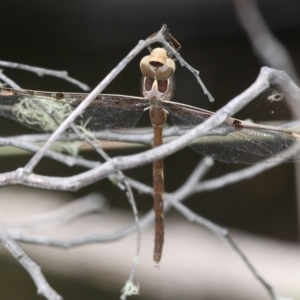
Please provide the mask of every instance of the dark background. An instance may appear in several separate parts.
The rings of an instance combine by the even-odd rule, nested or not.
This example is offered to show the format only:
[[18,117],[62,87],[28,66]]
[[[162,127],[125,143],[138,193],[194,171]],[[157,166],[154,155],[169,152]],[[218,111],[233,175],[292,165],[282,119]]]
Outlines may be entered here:
[[[67,70],[69,75],[82,81],[93,87],[142,39],[159,30],[164,22],[183,46],[181,54],[189,63],[201,72],[201,78],[215,98],[215,103],[209,103],[194,78],[187,70],[177,66],[176,75],[176,90],[174,100],[214,111],[254,82],[262,65],[256,58],[246,37],[238,22],[231,1],[136,1],[131,0],[89,1],[11,1],[1,1],[0,19],[1,37],[0,59],[53,69]],[[285,164],[250,180],[212,192],[202,194],[199,202],[199,195],[186,200],[186,204],[196,212],[222,225],[236,228],[253,233],[298,243],[297,208],[293,164]],[[291,54],[297,70],[300,60],[300,43],[299,39],[300,21],[300,2],[296,0],[285,1],[281,0],[275,1],[260,0],[258,4],[267,23],[275,35],[287,48]],[[200,156],[191,149],[186,149],[167,158],[165,164],[166,190],[171,192],[182,184],[199,160]],[[51,77],[40,77],[24,71],[6,69],[4,73],[24,88],[40,90],[80,92],[78,88],[62,80]],[[140,58],[148,53],[144,50],[104,92],[129,95],[140,95],[139,81],[141,76],[138,66]],[[80,195],[96,189],[110,196],[112,206],[120,207],[129,209],[128,205],[114,188],[104,189],[107,183],[102,183],[83,189],[75,195]],[[44,159],[35,171],[42,174],[57,175],[58,167],[60,176],[73,174],[81,170],[74,168],[70,169]],[[0,118],[0,135],[5,136],[33,132],[9,120]],[[12,170],[28,162],[28,156],[5,158],[1,165],[1,172]],[[206,177],[211,178],[245,167],[241,165],[228,165],[217,162],[215,166]],[[125,173],[146,183],[151,184],[151,166],[145,166]],[[142,212],[151,208],[151,199],[141,202],[137,204]],[[113,156],[133,153],[138,150],[113,151],[108,154]],[[148,126],[146,119],[141,121],[141,125]],[[92,154],[88,154],[90,158],[97,158]]]

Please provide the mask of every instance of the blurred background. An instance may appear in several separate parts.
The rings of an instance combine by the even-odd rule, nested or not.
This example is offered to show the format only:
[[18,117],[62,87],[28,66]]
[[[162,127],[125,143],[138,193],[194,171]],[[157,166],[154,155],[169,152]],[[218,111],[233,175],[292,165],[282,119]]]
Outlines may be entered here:
[[[194,67],[200,71],[201,78],[215,99],[214,103],[209,102],[191,73],[177,65],[176,74],[176,88],[174,100],[213,111],[221,107],[252,84],[266,63],[257,57],[238,18],[232,1],[190,1],[135,1],[131,0],[89,1],[29,1],[2,0],[0,14],[1,41],[0,60],[16,62],[52,69],[67,70],[71,76],[86,83],[93,88],[138,42],[160,29],[162,24],[167,24],[173,35],[182,45],[181,55]],[[264,277],[282,295],[300,299],[300,264],[299,231],[297,207],[297,181],[293,164],[283,164],[249,180],[217,190],[196,195],[186,200],[185,204],[195,212],[231,230],[233,236]],[[232,250],[213,234],[185,220],[174,210],[166,215],[166,234],[165,245],[160,271],[153,267],[152,259],[153,239],[153,230],[152,226],[143,231],[141,259],[136,278],[141,286],[139,299],[201,299],[205,300],[222,299],[270,299],[266,292]],[[42,268],[51,285],[66,299],[118,299],[129,272],[135,249],[135,235],[114,243],[86,246],[68,251],[44,247],[23,245],[29,254]],[[44,191],[21,187],[6,187],[0,190],[0,218],[4,220],[28,216],[51,210],[92,191],[99,191],[108,198],[110,209],[106,214],[88,216],[49,234],[62,237],[76,236],[94,232],[108,234],[132,223],[133,219],[130,207],[124,194],[106,179],[74,193]],[[279,41],[286,47],[292,58],[295,69],[299,71],[300,55],[300,2],[296,0],[258,0],[257,4],[267,25]],[[0,266],[0,294],[2,299],[39,299],[34,286],[26,272],[1,247]],[[185,149],[165,159],[166,191],[171,192],[180,187],[197,164],[201,156],[191,149]],[[81,92],[78,88],[65,81],[48,76],[40,77],[25,71],[5,69],[5,74],[17,82],[22,88],[39,90]],[[144,49],[104,92],[140,96],[140,81],[139,60],[148,52]],[[35,173],[56,176],[69,176],[84,170],[80,168],[69,168],[45,158],[35,169]],[[10,120],[0,117],[0,136],[9,136],[35,132]],[[13,170],[27,163],[31,155],[1,157],[0,172]],[[151,186],[152,174],[150,164],[136,169],[125,171],[127,175]],[[216,163],[204,179],[212,178],[241,169],[246,166]],[[136,199],[141,216],[152,208],[152,197],[137,194]],[[108,152],[111,156],[132,154],[141,151],[136,148],[112,149]],[[86,158],[97,159],[96,153],[84,153]],[[146,116],[140,122],[140,126],[150,126]]]

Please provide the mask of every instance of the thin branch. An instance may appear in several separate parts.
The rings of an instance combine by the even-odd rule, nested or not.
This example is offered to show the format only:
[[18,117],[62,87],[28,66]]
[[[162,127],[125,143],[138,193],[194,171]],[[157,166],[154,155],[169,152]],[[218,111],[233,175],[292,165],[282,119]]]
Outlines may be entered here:
[[228,232],[224,237],[228,243],[231,247],[241,258],[250,270],[255,277],[265,288],[270,295],[272,299],[273,300],[280,300],[281,298],[275,291],[273,287],[266,281],[256,269],[244,253],[237,245],[229,234]]
[[[173,207],[184,216],[191,222],[195,222],[207,228],[212,231],[219,236],[223,238],[240,257],[247,266],[252,273],[261,283],[265,288],[273,300],[285,299],[276,294],[272,286],[263,278],[240,248],[237,245],[233,240],[229,234],[227,229],[223,228],[204,218],[196,214],[188,208],[180,203],[189,196],[195,193],[200,191],[198,187],[204,183],[195,184],[200,180],[201,176],[207,172],[212,163],[208,160],[200,163],[194,171],[186,182],[174,193],[165,195],[166,200],[165,211],[167,211],[171,206]],[[140,190],[149,194],[153,188],[149,187],[143,186],[131,180],[131,184],[136,188]],[[241,172],[236,172],[235,177],[236,181],[240,175],[241,178]],[[252,171],[252,175],[253,173],[252,169],[244,173],[246,174]],[[218,179],[218,183],[222,181],[223,177]],[[209,180],[208,182],[215,181],[213,180]],[[263,163],[259,166],[262,167]],[[244,170],[251,169],[248,168]],[[252,168],[257,166],[253,166]],[[274,166],[275,164],[271,165]]]
[[[125,286],[122,290],[122,294],[120,299],[125,300],[127,299],[127,296],[131,296],[138,293],[138,288],[133,282],[134,276],[136,271],[140,253],[141,245],[141,232],[139,222],[139,216],[135,201],[133,194],[132,189],[126,177],[120,169],[114,177],[110,176],[111,181],[118,185],[121,190],[126,189],[126,195],[129,202],[132,207],[137,234],[136,251],[135,257],[132,264],[131,271],[127,280]],[[88,135],[84,135],[84,140],[103,158],[107,161],[110,161],[111,159],[97,144],[96,142],[90,139]],[[71,127],[76,134],[80,135],[79,129],[73,124],[71,124]]]
[[0,70],[0,80],[1,80],[10,86],[14,88],[20,88],[20,86],[11,79],[5,75],[4,76],[3,70]]
[[[136,225],[132,224],[124,229],[108,235],[103,236],[103,235],[94,234],[69,240],[62,240],[50,238],[42,236],[32,236],[21,232],[11,231],[11,235],[16,240],[28,243],[51,246],[66,248],[66,249],[83,245],[93,243],[105,243],[118,240],[130,234],[136,230]],[[198,165],[181,188],[173,194],[165,193],[165,211],[169,210],[172,204],[167,200],[175,195],[176,195],[176,201],[183,201],[188,196],[192,186],[204,176],[212,166],[212,158],[205,157]],[[152,195],[153,191],[152,187],[147,186],[132,179],[127,178],[127,181],[138,191]],[[139,223],[141,228],[144,228],[150,225],[154,220],[154,214],[152,209],[151,211],[142,217]]]
[[90,87],[87,85],[69,76],[68,77],[68,72],[64,71],[60,71],[47,69],[38,67],[31,66],[29,65],[12,62],[2,61],[0,59],[0,66],[11,68],[24,70],[29,71],[35,73],[39,76],[42,76],[47,75],[56,77],[61,78],[75,85],[76,85],[83,90],[86,91],[90,90]]
[[194,190],[197,185],[206,174],[213,166],[214,164],[214,160],[210,157],[204,157],[204,159],[200,161],[198,165],[190,175],[183,185],[175,192],[177,196],[175,197],[178,199],[184,199],[186,198],[193,193]]
[[[265,90],[269,88],[272,84],[276,83],[282,86],[285,91],[292,97],[300,97],[299,89],[290,79],[285,72],[263,67],[257,79],[252,85],[205,121],[177,139],[154,149],[137,154],[124,157],[116,157],[100,166],[93,169],[74,176],[61,178],[62,177],[50,177],[27,173],[27,169],[19,168],[17,171],[0,174],[0,181],[2,186],[10,184],[20,184],[32,186],[36,186],[40,188],[67,190],[77,190],[82,187],[98,181],[99,180],[118,170],[129,169],[138,166],[146,164],[171,154],[187,146],[194,140],[206,134],[224,122],[229,117],[240,109]],[[47,147],[42,150],[47,150]]]
[[260,164],[253,165],[244,169],[221,176],[220,177],[201,182],[196,186],[194,188],[194,192],[197,193],[206,191],[215,190],[244,180],[252,178],[257,175],[268,170],[277,166],[281,164],[279,163],[258,163]]
[[199,75],[200,73],[199,71],[195,69],[182,58],[178,51],[175,50],[166,40],[162,40],[161,42],[168,51],[174,55],[181,65],[182,66],[186,67],[196,78],[197,82],[199,83],[202,88],[205,95],[207,95],[208,98],[210,102],[214,102],[214,98],[213,97],[205,86]]
[[[96,161],[92,161],[79,157],[75,157],[54,151],[50,150],[47,150],[46,154],[45,152],[45,157],[48,157],[64,164],[71,167],[76,165],[91,169],[96,167],[100,165],[100,163]],[[26,150],[32,152],[37,152],[40,148],[39,146],[31,144],[31,143],[24,141],[27,139],[22,139],[18,140],[13,137],[7,138],[1,138],[0,136],[0,145],[3,146],[11,146]]]
[[[188,180],[184,184],[182,187],[172,194],[167,196],[168,203],[184,216],[191,222],[195,222],[207,228],[223,238],[240,257],[243,261],[248,267],[252,273],[261,283],[266,289],[268,293],[269,293],[273,300],[280,300],[279,296],[275,292],[273,288],[259,273],[247,257],[243,252],[237,245],[233,240],[229,234],[228,230],[219,226],[208,220],[196,214],[184,205],[180,203],[183,199],[185,199],[190,195],[194,193],[195,188],[196,184],[199,180],[199,174],[202,174],[200,166],[203,168],[201,165],[197,168],[196,168]],[[206,161],[207,167],[211,166],[211,161]]]
[[279,296],[275,292],[272,286],[268,283],[266,281],[259,273],[254,266],[243,252],[237,245],[233,240],[229,234],[227,229],[223,228],[204,218],[196,214],[188,208],[179,202],[174,200],[174,198],[167,199],[171,202],[173,207],[184,216],[191,222],[195,222],[203,226],[204,226],[218,235],[223,238],[240,257],[243,261],[248,267],[252,273],[261,283],[265,288],[270,295],[273,300],[280,300]]
[[[298,86],[300,81],[291,56],[286,48],[272,33],[264,19],[255,0],[232,0],[238,17],[251,43],[253,49],[255,53],[265,65],[286,71],[296,83]],[[298,120],[300,119],[299,98],[297,100],[286,97],[287,103],[293,116]],[[300,221],[299,214],[300,216],[300,190],[299,185],[296,184],[298,208],[298,220]],[[300,177],[300,169],[299,165],[295,165],[295,171],[296,181],[298,181]],[[297,226],[300,227],[300,222]]]
[[54,290],[51,287],[46,280],[44,276],[41,271],[41,268],[32,260],[30,258],[26,253],[15,241],[8,233],[5,228],[1,223],[0,225],[0,237],[1,241],[7,249],[12,255],[24,268],[32,278],[37,288],[37,293],[43,296],[49,300],[62,300],[63,298]]
[[57,129],[43,146],[36,154],[28,163],[24,168],[25,173],[31,173],[35,166],[41,159],[44,154],[47,150],[52,144],[70,125],[88,106],[108,85],[126,66],[141,50],[147,46],[152,43],[161,41],[163,38],[163,32],[167,29],[164,25],[160,32],[155,36],[145,41],[140,41],[136,47],[111,71],[85,99],[81,103],[72,113],[69,117],[67,117]]
[[[171,154],[186,146],[199,137],[206,134],[211,130],[221,124],[229,117],[265,90],[274,84],[279,84],[282,88],[290,97],[296,99],[300,97],[299,88],[289,79],[285,73],[267,68],[262,69],[260,75],[254,84],[243,93],[235,98],[227,105],[221,109],[209,119],[178,139],[167,144],[145,152],[140,154],[123,157],[115,158],[92,170],[67,178],[52,177],[42,176],[31,173],[33,169],[46,152],[49,147],[68,127],[75,119],[89,104],[95,97],[125,66],[142,48],[153,41],[150,39],[145,42],[140,42],[138,46],[132,50],[129,54],[96,88],[74,112],[66,119],[55,133],[50,137],[48,141],[25,167],[14,172],[5,173],[0,175],[0,180],[3,186],[16,183],[50,189],[75,190],[94,182],[112,173],[122,169],[127,169],[144,164]],[[226,229],[224,229],[201,217],[193,213],[179,202],[196,190],[188,187],[195,186],[202,174],[204,170],[208,170],[212,163],[207,163],[206,167],[202,171],[199,166],[183,186],[170,196],[166,194],[167,209],[171,204],[190,220],[194,221],[207,227],[223,237],[235,250],[252,271],[256,277],[265,287],[273,299],[279,299],[270,285],[263,280],[246,257],[231,239]],[[92,242],[106,242],[114,239],[118,239],[132,231],[132,226],[115,234],[108,236],[92,235],[67,241],[60,241],[43,237],[33,237],[27,236],[27,242],[42,244],[45,243],[59,246],[60,247],[72,247]],[[153,211],[142,219],[142,225],[153,220]],[[11,233],[17,239],[18,235]],[[198,76],[197,70],[193,73]],[[19,238],[24,238],[24,236],[19,235]],[[158,39],[155,41],[165,42]],[[158,34],[155,38],[160,38]],[[180,56],[176,56],[180,61]],[[2,233],[3,237],[7,237]]]
[[255,54],[260,58],[264,65],[281,70],[285,70],[294,81],[299,84],[297,73],[288,51],[285,47],[275,36],[269,28],[260,11],[255,0],[232,0],[235,9],[240,22],[248,36]]
[[[191,222],[196,222],[204,226],[223,238],[234,249],[257,279],[263,284],[271,296],[273,300],[280,299],[275,293],[273,289],[263,278],[254,267],[249,260],[232,239],[229,234],[227,229],[223,228],[204,218],[196,214],[180,203],[190,195],[194,193],[194,187],[199,180],[205,175],[212,165],[212,161],[210,158],[206,158],[201,161],[187,180],[182,187],[172,194],[166,193],[165,196],[165,211],[169,210],[171,206],[175,208]],[[20,241],[35,244],[53,246],[66,248],[75,247],[92,243],[101,243],[115,241],[120,239],[129,234],[135,230],[135,225],[126,228],[113,234],[103,236],[96,234],[86,236],[69,240],[62,240],[39,236],[33,236],[12,232],[12,236],[16,239]],[[152,188],[136,182],[132,180],[129,180],[131,185],[148,194],[152,194]],[[141,218],[141,227],[146,226],[153,222],[154,218],[153,210]]]
[[79,237],[68,239],[59,239],[50,237],[35,235],[26,234],[26,233],[12,231],[11,236],[14,240],[22,242],[31,244],[47,246],[56,247],[60,248],[67,249],[78,247],[85,245],[101,243],[110,243],[119,240],[132,233],[136,230],[136,226],[133,222],[133,225],[126,228],[118,231],[114,233],[106,235],[103,235],[95,233]]

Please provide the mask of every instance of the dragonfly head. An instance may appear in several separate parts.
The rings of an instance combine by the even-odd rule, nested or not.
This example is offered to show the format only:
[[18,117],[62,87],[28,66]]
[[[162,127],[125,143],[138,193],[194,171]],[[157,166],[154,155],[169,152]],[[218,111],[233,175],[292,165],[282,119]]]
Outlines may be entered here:
[[176,67],[174,60],[168,57],[167,52],[164,48],[155,48],[151,53],[151,54],[146,56],[141,60],[140,65],[141,73],[142,71],[143,76],[151,79],[166,80],[172,76],[175,71]]

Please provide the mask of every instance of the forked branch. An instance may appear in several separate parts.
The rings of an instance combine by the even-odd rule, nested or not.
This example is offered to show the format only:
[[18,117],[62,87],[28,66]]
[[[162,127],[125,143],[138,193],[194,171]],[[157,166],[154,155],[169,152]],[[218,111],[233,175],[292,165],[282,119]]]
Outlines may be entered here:
[[[70,190],[74,191],[104,178],[118,170],[122,170],[129,169],[149,163],[153,161],[170,155],[187,146],[194,140],[208,133],[221,124],[228,118],[239,110],[260,94],[271,86],[276,84],[281,88],[285,96],[295,99],[300,98],[300,90],[291,80],[285,72],[263,67],[256,81],[247,89],[242,93],[234,98],[227,104],[204,122],[177,139],[161,146],[138,154],[126,156],[116,157],[91,170],[82,173],[77,175],[65,178],[43,176],[28,172],[27,168],[20,168],[16,171],[0,174],[0,186],[4,186],[12,184],[19,184],[49,189]],[[42,152],[47,151],[45,147]]]
[[[31,172],[44,155],[53,155],[48,149],[94,99],[123,69],[128,63],[132,59],[145,47],[154,42],[159,42],[166,44],[164,40],[164,33],[167,27],[163,27],[161,31],[153,37],[145,41],[141,41],[97,87],[92,92],[60,126],[45,144],[25,167],[12,172],[4,173],[0,175],[0,186],[19,184],[41,188],[60,190],[77,190],[92,183],[96,182],[118,171],[133,168],[160,159],[173,153],[187,146],[193,141],[201,136],[208,134],[209,132],[220,125],[228,118],[234,114],[264,91],[276,84],[284,94],[285,96],[295,100],[299,99],[300,93],[299,89],[284,72],[268,68],[262,68],[257,80],[246,90],[238,96],[233,99],[226,105],[204,122],[179,138],[169,143],[147,151],[138,154],[113,158],[101,165],[85,165],[93,169],[68,178],[43,176]],[[166,195],[167,207],[171,205],[176,208],[190,220],[198,222],[224,237],[239,254],[248,265],[257,278],[261,278],[245,257],[243,253],[237,250],[236,244],[231,243],[231,239],[226,230],[196,215],[191,212],[179,202],[190,194],[201,190],[201,183],[197,184],[199,178],[210,167],[210,163],[204,164],[201,170],[200,166],[182,188],[172,195],[172,200],[168,200],[168,195]],[[71,247],[93,242],[105,242],[120,238],[126,235],[132,231],[132,226],[117,234],[106,237],[96,236],[90,239],[86,237],[75,240],[62,242],[56,240],[44,239],[45,244],[50,244],[62,247]],[[13,233],[10,235],[17,239],[33,243],[43,244],[43,239],[33,238],[18,235]],[[278,298],[271,287],[263,280],[261,280],[274,300]],[[153,220],[153,212],[142,219],[140,224],[146,224]],[[189,68],[189,66],[178,54],[174,54],[180,62]],[[10,237],[3,230],[2,232],[3,240]],[[57,156],[56,159],[64,159]],[[194,74],[198,75],[195,70]]]

